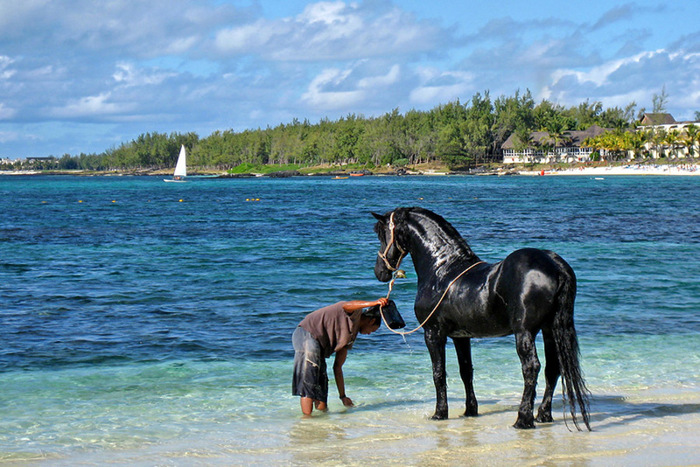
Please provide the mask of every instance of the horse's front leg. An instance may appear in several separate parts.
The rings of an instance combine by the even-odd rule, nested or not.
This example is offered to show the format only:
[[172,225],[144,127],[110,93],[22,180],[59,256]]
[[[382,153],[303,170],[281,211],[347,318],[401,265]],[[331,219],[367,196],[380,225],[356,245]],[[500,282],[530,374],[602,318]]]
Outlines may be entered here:
[[436,409],[432,419],[437,420],[443,420],[448,418],[447,386],[446,381],[445,354],[446,336],[437,329],[432,327],[430,328],[425,328],[425,341],[432,361],[433,377],[436,393]]
[[516,348],[521,361],[522,370],[524,382],[524,390],[516,422],[513,427],[524,429],[535,428],[533,410],[537,380],[540,368],[540,364],[535,345],[535,336],[531,333],[527,331],[516,332]]
[[473,386],[473,369],[471,353],[471,338],[453,338],[454,343],[458,359],[461,377],[465,387],[466,399],[466,408],[464,416],[478,416],[478,405]]

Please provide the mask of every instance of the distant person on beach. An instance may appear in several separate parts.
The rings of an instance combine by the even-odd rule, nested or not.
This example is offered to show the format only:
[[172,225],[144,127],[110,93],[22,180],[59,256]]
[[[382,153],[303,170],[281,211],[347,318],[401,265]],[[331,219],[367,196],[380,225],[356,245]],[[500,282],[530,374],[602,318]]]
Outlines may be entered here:
[[[314,407],[318,410],[327,411],[328,381],[325,359],[335,353],[333,370],[339,397],[345,407],[353,407],[353,401],[346,394],[342,367],[358,333],[363,334],[370,334],[380,327],[381,319],[377,308],[386,306],[389,302],[385,297],[372,301],[344,301],[321,308],[309,314],[300,322],[293,335],[292,341],[295,351],[293,385],[293,394],[301,397],[301,411],[306,416],[310,416]],[[364,312],[362,310],[369,307],[376,307]]]

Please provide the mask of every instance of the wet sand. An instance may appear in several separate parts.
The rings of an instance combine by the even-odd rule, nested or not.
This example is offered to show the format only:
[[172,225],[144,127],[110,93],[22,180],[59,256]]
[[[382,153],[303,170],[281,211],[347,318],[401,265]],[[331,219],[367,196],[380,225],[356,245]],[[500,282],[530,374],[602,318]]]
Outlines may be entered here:
[[[541,424],[535,430],[517,430],[511,427],[515,417],[516,401],[481,401],[479,418],[460,418],[459,402],[453,401],[449,420],[437,422],[428,419],[433,403],[429,401],[400,401],[361,405],[353,409],[318,415],[308,419],[287,416],[282,420],[259,419],[231,420],[231,425],[210,427],[197,436],[129,451],[104,452],[60,458],[45,459],[53,465],[75,465],[99,463],[108,460],[110,464],[171,465],[379,465],[385,466],[540,465],[628,465],[632,466],[695,465],[700,463],[698,436],[700,432],[700,392],[695,388],[659,392],[650,390],[630,395],[595,395],[591,402],[592,432],[577,432],[569,419],[568,427],[562,420],[561,402],[555,405],[555,423]],[[240,436],[238,423],[247,423],[250,427],[245,436]],[[231,437],[232,432],[239,433],[236,438]]]

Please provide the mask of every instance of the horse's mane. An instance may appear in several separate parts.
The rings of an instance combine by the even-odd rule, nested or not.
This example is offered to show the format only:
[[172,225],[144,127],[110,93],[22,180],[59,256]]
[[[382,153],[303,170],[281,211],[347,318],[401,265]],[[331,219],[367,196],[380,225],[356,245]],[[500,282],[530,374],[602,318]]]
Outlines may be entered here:
[[414,217],[426,219],[440,228],[445,234],[451,240],[462,249],[466,251],[468,257],[476,257],[467,242],[455,228],[445,219],[441,216],[427,209],[419,207],[405,207],[403,208],[398,208],[394,211],[395,215],[395,221],[397,224],[401,222],[408,222],[409,216],[413,215]]

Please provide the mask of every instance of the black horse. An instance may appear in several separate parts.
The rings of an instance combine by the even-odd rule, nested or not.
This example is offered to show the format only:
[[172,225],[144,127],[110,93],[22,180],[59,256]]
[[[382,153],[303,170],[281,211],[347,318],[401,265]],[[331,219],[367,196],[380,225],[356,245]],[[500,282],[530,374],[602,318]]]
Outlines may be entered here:
[[474,337],[498,337],[514,334],[517,352],[522,365],[524,389],[515,428],[535,428],[533,410],[536,386],[540,365],[535,346],[535,337],[542,331],[546,361],[546,389],[536,418],[536,422],[551,422],[552,397],[559,376],[563,374],[564,399],[568,403],[575,426],[580,430],[576,416],[577,404],[585,426],[589,429],[588,393],[579,363],[579,349],[574,323],[574,302],[576,291],[576,279],[572,268],[554,252],[528,248],[515,251],[498,263],[490,264],[480,261],[454,227],[440,216],[428,210],[414,207],[397,209],[384,215],[372,213],[378,221],[375,227],[381,246],[374,272],[378,280],[388,283],[405,255],[411,254],[417,275],[416,317],[423,325],[425,341],[431,357],[437,402],[433,419],[446,419],[448,415],[445,362],[445,348],[447,336],[453,339],[466,392],[466,416],[477,416],[478,406],[473,387],[473,372],[470,339]]

